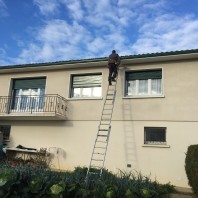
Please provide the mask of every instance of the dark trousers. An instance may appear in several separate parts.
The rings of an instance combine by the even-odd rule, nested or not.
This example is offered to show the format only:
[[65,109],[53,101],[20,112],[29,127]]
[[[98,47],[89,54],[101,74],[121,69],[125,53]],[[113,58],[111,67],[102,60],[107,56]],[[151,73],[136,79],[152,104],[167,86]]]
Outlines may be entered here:
[[112,79],[112,78],[116,78],[117,76],[117,65],[113,63],[109,63],[108,65],[109,69],[109,73],[108,80],[110,84]]

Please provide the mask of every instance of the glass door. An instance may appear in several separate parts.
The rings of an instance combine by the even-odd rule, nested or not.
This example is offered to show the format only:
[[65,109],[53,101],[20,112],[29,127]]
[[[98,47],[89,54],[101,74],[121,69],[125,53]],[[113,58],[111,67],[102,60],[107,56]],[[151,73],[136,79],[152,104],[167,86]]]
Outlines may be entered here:
[[43,110],[44,102],[44,89],[38,88],[34,88],[32,89],[18,89],[14,90],[14,94],[12,107],[12,111],[17,112],[33,112],[41,111]]

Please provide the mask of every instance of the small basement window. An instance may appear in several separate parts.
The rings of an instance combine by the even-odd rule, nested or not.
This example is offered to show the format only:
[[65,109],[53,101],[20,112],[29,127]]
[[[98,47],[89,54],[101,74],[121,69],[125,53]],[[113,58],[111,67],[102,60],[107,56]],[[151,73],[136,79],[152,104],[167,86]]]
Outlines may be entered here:
[[144,127],[144,144],[154,144],[156,145],[157,144],[159,145],[164,144],[162,145],[166,144],[166,127]]

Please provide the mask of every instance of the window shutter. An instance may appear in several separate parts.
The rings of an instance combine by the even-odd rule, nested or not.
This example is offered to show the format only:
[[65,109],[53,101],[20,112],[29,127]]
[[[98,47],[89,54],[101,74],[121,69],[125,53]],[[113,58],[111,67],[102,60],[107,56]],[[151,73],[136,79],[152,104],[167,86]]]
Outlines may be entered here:
[[46,78],[28,78],[26,79],[15,79],[13,82],[13,89],[28,89],[41,88],[45,88],[46,80]]
[[102,75],[85,75],[83,76],[73,76],[73,88],[89,87],[101,87],[102,79]]
[[161,79],[162,77],[162,70],[146,70],[142,71],[137,71],[127,72],[126,75],[126,79],[127,81],[132,80],[139,80],[154,79]]

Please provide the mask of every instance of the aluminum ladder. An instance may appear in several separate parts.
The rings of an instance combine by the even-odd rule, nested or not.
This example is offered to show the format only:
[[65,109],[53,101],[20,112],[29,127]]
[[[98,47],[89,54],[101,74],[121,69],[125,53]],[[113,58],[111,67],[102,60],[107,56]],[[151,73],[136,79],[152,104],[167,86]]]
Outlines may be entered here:
[[114,106],[115,99],[116,95],[116,89],[118,77],[118,73],[115,81],[112,81],[112,85],[108,85],[108,86],[104,102],[101,116],[95,141],[94,146],[92,153],[90,163],[87,172],[85,180],[86,183],[90,180],[94,179],[99,178],[102,174],[104,167],[105,160],[108,146],[111,128],[111,123]]

